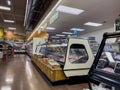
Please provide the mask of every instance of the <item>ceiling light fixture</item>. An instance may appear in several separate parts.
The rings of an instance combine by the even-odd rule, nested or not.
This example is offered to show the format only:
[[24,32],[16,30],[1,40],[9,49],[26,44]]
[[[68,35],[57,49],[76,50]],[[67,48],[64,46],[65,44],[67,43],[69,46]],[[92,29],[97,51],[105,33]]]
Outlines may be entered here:
[[8,27],[9,30],[16,30],[16,28],[14,27]]
[[10,20],[2,20],[5,22],[10,23],[14,23],[16,21]]
[[84,12],[84,10],[79,9],[66,6],[61,5],[55,10],[57,11],[70,14],[77,15],[78,15]]
[[11,5],[11,1],[9,0],[7,0],[8,5],[10,6]]
[[59,34],[56,34],[56,36],[61,37],[67,36],[65,35]]
[[52,36],[52,38],[59,38],[61,37]]
[[56,29],[52,27],[48,27],[45,29],[54,30]]
[[12,9],[10,7],[2,6],[0,6],[1,11],[2,10],[5,10],[10,11]]
[[2,86],[0,90],[11,90],[12,89],[11,86]]
[[[55,28],[53,27],[48,27],[45,29],[51,30],[55,30]],[[43,29],[43,27],[40,28]]]
[[72,35],[74,33],[70,32],[62,32],[62,34]]
[[81,32],[86,30],[84,29],[76,28],[72,28],[69,30],[76,31],[80,31]]
[[97,27],[104,25],[100,23],[90,22],[85,23],[84,25]]

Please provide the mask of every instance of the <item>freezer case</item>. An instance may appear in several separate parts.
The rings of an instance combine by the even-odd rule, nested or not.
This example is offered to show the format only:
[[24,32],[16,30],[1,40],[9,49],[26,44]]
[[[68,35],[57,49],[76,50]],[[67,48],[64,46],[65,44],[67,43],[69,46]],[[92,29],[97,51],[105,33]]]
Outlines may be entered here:
[[97,85],[101,85],[106,88],[108,88],[103,90],[119,90],[120,88],[120,32],[114,32],[112,33],[106,33],[103,35],[103,39],[100,46],[94,61],[89,73],[89,77],[91,82],[97,84]]

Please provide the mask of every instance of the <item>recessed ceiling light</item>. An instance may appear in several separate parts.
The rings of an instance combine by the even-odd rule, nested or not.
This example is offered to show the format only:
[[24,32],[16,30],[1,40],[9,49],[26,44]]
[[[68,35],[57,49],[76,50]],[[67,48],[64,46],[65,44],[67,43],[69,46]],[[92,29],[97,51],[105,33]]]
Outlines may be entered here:
[[79,9],[66,6],[61,5],[55,10],[57,11],[70,14],[77,15],[78,15],[84,12],[84,10]]
[[1,11],[2,10],[6,10],[10,11],[12,9],[10,7],[2,6],[0,6]]
[[[53,27],[48,27],[45,29],[51,30],[55,30],[55,28]],[[42,26],[41,29],[43,28]]]
[[8,5],[10,6],[11,5],[11,1],[9,0],[7,0]]
[[85,29],[76,28],[72,28],[69,30],[76,31],[85,31]]
[[14,27],[8,27],[9,30],[16,30],[16,28]]
[[52,27],[48,27],[45,29],[54,30],[56,29]]
[[67,35],[57,34],[55,35],[61,37],[63,37]]
[[4,22],[13,23],[16,21],[10,20],[4,20]]
[[70,32],[61,32],[64,34],[72,35],[74,33]]
[[11,90],[11,86],[2,86],[0,90]]
[[83,25],[94,26],[95,27],[102,26],[104,24],[92,22],[88,22]]

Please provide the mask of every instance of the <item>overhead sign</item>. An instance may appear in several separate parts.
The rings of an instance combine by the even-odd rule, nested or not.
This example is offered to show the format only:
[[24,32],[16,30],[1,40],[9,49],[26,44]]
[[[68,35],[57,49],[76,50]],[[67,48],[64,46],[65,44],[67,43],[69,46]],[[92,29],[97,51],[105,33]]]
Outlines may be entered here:
[[73,34],[76,35],[78,34],[78,31],[76,30],[74,30]]
[[115,22],[115,29],[116,31],[120,31],[120,19],[116,19]]
[[51,24],[57,20],[59,16],[59,12],[55,12],[55,13],[50,19],[50,24]]

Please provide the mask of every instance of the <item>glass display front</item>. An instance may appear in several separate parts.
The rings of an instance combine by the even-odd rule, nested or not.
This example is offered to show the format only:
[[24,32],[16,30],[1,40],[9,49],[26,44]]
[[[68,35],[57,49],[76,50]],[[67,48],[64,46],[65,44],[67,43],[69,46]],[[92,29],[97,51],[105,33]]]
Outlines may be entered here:
[[40,53],[44,55],[45,57],[58,61],[64,62],[65,61],[65,57],[67,46],[67,44],[52,44],[48,45],[43,45],[40,50]]
[[69,57],[69,61],[72,63],[86,63],[88,59],[88,55],[84,46],[85,45],[77,44],[73,44],[70,46]]
[[120,74],[120,42],[118,42],[117,38],[110,38],[106,40],[105,45],[99,60],[97,67],[97,69],[102,70],[106,72],[114,73],[119,74]]

